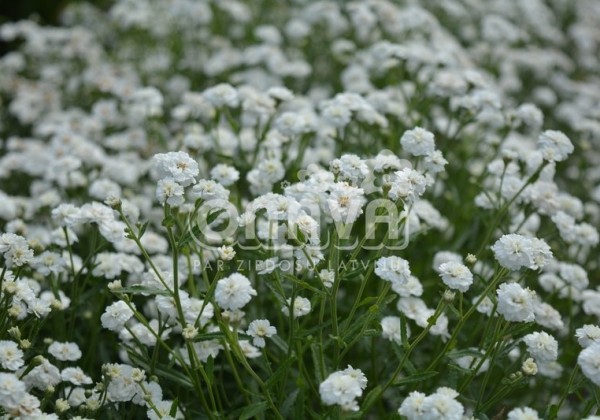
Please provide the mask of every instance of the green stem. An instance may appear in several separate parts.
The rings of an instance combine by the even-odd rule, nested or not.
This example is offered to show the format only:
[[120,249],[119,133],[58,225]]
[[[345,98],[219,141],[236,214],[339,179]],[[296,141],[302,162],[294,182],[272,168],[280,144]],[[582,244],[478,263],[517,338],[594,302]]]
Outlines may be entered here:
[[404,354],[397,367],[387,382],[380,388],[376,391],[376,395],[372,398],[369,398],[369,403],[365,404],[361,410],[362,414],[366,414],[371,406],[373,404],[378,401],[385,391],[393,384],[397,377],[401,372],[405,364],[408,360],[411,354],[417,346],[427,335],[432,327],[436,324],[438,319],[443,312],[446,306],[446,302],[441,299],[434,313],[429,319],[427,325],[409,346]]
[[458,334],[466,322],[475,311],[478,306],[485,298],[496,286],[508,271],[502,267],[496,274],[496,276],[489,283],[478,299],[459,321],[450,338],[446,343],[443,349],[438,354],[432,363],[426,368],[425,373],[433,370],[445,355],[457,339]]

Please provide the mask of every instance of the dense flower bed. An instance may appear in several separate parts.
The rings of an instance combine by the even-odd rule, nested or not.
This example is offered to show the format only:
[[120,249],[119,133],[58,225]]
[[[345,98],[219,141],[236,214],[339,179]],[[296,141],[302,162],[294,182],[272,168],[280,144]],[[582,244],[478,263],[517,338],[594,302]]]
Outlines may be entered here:
[[28,20],[0,25],[0,37],[13,51],[0,58],[0,350],[0,414],[8,418],[341,418],[476,419],[600,418],[600,273],[598,253],[600,210],[600,9],[596,0],[415,1],[119,0],[106,12],[79,3],[66,9],[60,27],[45,27]]

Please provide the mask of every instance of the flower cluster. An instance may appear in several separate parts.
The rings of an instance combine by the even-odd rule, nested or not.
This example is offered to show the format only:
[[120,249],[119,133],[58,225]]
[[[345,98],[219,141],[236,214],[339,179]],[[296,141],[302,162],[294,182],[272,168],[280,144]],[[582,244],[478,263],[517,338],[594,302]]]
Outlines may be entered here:
[[233,0],[113,0],[104,10],[79,1],[64,8],[58,28],[28,20],[1,24],[0,40],[11,49],[0,62],[0,418],[335,418],[349,416],[386,419],[391,411],[407,418],[593,418],[600,413],[597,387],[600,383],[600,295],[598,255],[600,216],[599,32],[600,10],[594,0],[393,2],[389,0],[261,2]]

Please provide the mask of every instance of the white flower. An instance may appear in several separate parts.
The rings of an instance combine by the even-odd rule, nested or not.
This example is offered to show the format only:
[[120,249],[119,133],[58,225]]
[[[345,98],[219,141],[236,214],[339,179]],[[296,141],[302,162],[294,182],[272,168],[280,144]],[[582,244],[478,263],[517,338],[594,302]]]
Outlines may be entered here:
[[424,158],[424,165],[426,172],[432,174],[436,174],[444,171],[444,167],[449,163],[443,156],[442,151],[436,150]]
[[[401,318],[394,316],[387,316],[381,319],[382,337],[401,345]],[[408,324],[405,325],[407,338],[410,337],[410,329]]]
[[328,376],[319,386],[319,392],[322,400],[325,405],[339,405],[344,411],[358,411],[359,409],[356,399],[362,396],[363,391],[366,387],[367,381],[362,372],[358,369],[354,369],[350,366],[345,370],[335,372]]
[[170,205],[175,207],[179,206],[185,202],[184,194],[184,190],[183,186],[179,184],[170,178],[165,178],[158,181],[156,192],[156,197],[159,203],[164,204],[165,202]]
[[365,161],[358,156],[353,154],[346,154],[337,159],[333,160],[330,164],[330,168],[333,173],[337,175],[340,181],[346,181],[354,185],[358,185],[366,178],[369,173],[369,168]]
[[329,100],[323,105],[321,114],[324,121],[330,124],[334,127],[339,128],[344,127],[351,122],[352,113],[350,109],[344,104],[334,100]]
[[134,313],[124,301],[118,301],[107,307],[101,317],[101,322],[103,327],[112,331],[117,332],[122,329],[127,321],[132,317]]
[[319,272],[319,277],[325,287],[330,288],[333,286],[335,279],[335,272],[332,270],[324,269]]
[[4,369],[12,371],[16,371],[24,365],[23,353],[18,347],[17,343],[10,341],[0,340],[0,365]]
[[22,380],[30,387],[33,387],[38,389],[44,391],[50,386],[55,386],[61,382],[60,370],[46,359],[44,359],[41,364],[32,369]]
[[542,268],[552,256],[549,246],[541,239],[527,237],[517,234],[508,234],[502,236],[491,248],[498,263],[505,268],[516,271],[523,267],[534,269]]
[[411,275],[410,266],[408,261],[398,256],[391,256],[389,257],[381,257],[376,261],[375,274],[385,281],[389,281],[394,285],[401,286],[408,282]]
[[595,384],[600,387],[600,343],[594,343],[582,350],[578,357],[578,363],[581,368],[583,374]]
[[417,391],[412,391],[403,401],[398,411],[399,414],[406,417],[410,420],[422,418],[423,414],[423,405],[428,395]]
[[63,343],[54,341],[48,348],[48,352],[58,360],[63,361],[75,361],[81,358],[82,354],[77,344],[72,342],[65,342]]
[[200,180],[192,189],[190,196],[194,199],[200,198],[205,201],[216,199],[228,200],[230,192],[222,185],[212,180]]
[[498,302],[497,310],[507,321],[520,322],[529,322],[533,321],[535,317],[534,312],[534,299],[535,293],[527,288],[525,289],[517,283],[502,283],[497,290]]
[[12,373],[8,373],[0,372],[0,406],[10,410],[16,408],[25,397],[27,395],[25,383],[18,379],[16,375]]
[[600,326],[588,324],[576,330],[575,335],[578,339],[578,343],[584,348],[588,347],[595,343],[600,343]]
[[231,185],[235,183],[239,178],[239,173],[234,167],[224,164],[217,164],[210,172],[210,176],[222,185],[226,187]]
[[34,253],[29,247],[26,239],[19,235],[11,233],[5,233],[0,236],[0,253],[4,254],[5,263],[8,268],[12,268],[14,266],[20,267],[32,261],[34,257]]
[[403,199],[406,203],[411,204],[417,200],[425,191],[427,184],[426,178],[418,171],[409,168],[405,168],[395,172],[391,180],[391,187],[388,193],[389,198],[393,200]]
[[169,419],[181,419],[185,418],[183,414],[179,408],[176,409],[175,417],[170,415],[171,409],[173,405],[173,401],[167,400],[162,401],[153,401],[154,406],[155,407],[147,410],[147,415],[149,420]]
[[258,348],[254,346],[247,340],[240,340],[239,343],[240,347],[246,358],[255,358],[260,357],[262,353],[261,352]]
[[331,185],[329,198],[327,199],[328,209],[333,219],[338,222],[347,223],[351,223],[357,220],[362,213],[362,207],[366,202],[363,189],[354,187],[342,182]]
[[276,119],[273,125],[279,132],[285,136],[293,136],[301,134],[307,132],[311,130],[311,124],[307,116],[300,112],[284,112]]
[[435,149],[435,142],[433,133],[430,132],[420,127],[416,127],[412,130],[405,131],[401,138],[400,142],[404,150],[414,156],[424,156],[431,155]]
[[558,343],[553,337],[545,332],[534,332],[523,337],[523,341],[527,346],[529,354],[534,357],[537,362],[545,363],[547,362],[556,361],[558,354]]
[[535,321],[538,325],[540,325],[549,329],[560,330],[564,329],[564,324],[561,317],[560,313],[550,305],[546,303],[542,302],[537,298],[534,305]]
[[88,385],[93,383],[92,379],[84,373],[82,369],[78,367],[68,367],[63,369],[61,373],[61,380],[66,381],[78,386],[83,385]]
[[466,292],[473,283],[473,275],[467,267],[461,263],[451,261],[442,264],[439,266],[440,276],[442,280],[449,288],[463,292]]
[[[204,340],[197,342],[193,343],[194,350],[195,350],[200,360],[205,363],[207,362],[209,357],[216,358],[223,347],[218,340]],[[189,365],[189,357],[187,352],[183,352],[182,356]]]
[[131,401],[136,395],[142,391],[137,382],[133,378],[133,369],[131,366],[123,364],[106,364],[102,366],[105,374],[109,379],[107,390],[109,400],[115,402],[124,402]]
[[159,179],[169,178],[176,182],[184,187],[196,182],[195,178],[199,173],[199,164],[186,153],[180,151],[176,152],[162,153],[154,155],[152,161],[154,169]]
[[538,367],[536,363],[533,358],[527,358],[527,359],[523,361],[521,368],[521,369],[525,375],[527,375],[531,376],[536,375],[538,371]]
[[[295,296],[293,303],[293,314],[294,318],[302,317],[310,313],[311,309],[311,304],[309,299],[299,296]],[[286,300],[287,305],[282,307],[282,312],[287,316],[289,316],[289,307],[291,303],[291,297]]]
[[539,135],[537,145],[545,160],[552,161],[563,161],[573,152],[574,147],[569,138],[563,132],[552,130],[548,130]]
[[234,87],[227,83],[222,83],[205,90],[203,93],[204,98],[212,105],[218,108],[226,106],[227,107],[236,108],[239,104],[239,96],[237,91]]
[[463,260],[460,254],[454,252],[448,251],[438,251],[434,256],[432,266],[433,270],[440,274],[439,266],[444,263],[451,262],[462,263]]
[[31,264],[40,274],[45,275],[49,275],[50,273],[59,274],[65,271],[66,267],[66,262],[64,258],[55,252],[45,251],[37,256],[32,260]]
[[234,273],[229,276],[218,281],[215,292],[215,299],[217,304],[222,308],[232,310],[239,309],[246,305],[251,300],[252,296],[256,296],[257,292],[252,287],[248,278],[241,274],[237,273]]
[[538,412],[529,407],[524,407],[520,408],[516,408],[510,411],[507,415],[507,420],[540,420]]
[[253,339],[253,345],[257,347],[261,348],[265,346],[265,337],[270,338],[278,332],[274,326],[271,326],[269,321],[265,319],[258,319],[260,320],[255,320],[250,323],[246,332],[246,334],[250,335]]
[[236,253],[233,247],[231,246],[225,245],[218,248],[217,247],[217,252],[221,260],[228,261],[232,260],[235,257]]
[[452,420],[462,420],[464,412],[464,407],[456,399],[458,393],[452,389],[443,387],[438,389],[435,393],[427,397],[423,403],[422,408],[422,418],[427,419]]

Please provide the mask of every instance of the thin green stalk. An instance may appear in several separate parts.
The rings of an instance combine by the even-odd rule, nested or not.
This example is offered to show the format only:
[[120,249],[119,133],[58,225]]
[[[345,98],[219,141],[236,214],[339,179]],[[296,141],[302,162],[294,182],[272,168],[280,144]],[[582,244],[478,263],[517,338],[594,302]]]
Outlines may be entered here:
[[460,331],[466,322],[475,311],[478,306],[485,298],[496,286],[504,276],[508,270],[501,268],[487,286],[479,298],[459,321],[450,338],[446,343],[443,349],[438,354],[432,363],[426,368],[425,373],[433,370],[446,354],[456,340]]
[[520,189],[516,192],[514,196],[503,205],[496,214],[494,219],[489,228],[483,240],[479,249],[476,254],[476,256],[478,259],[481,255],[484,249],[488,244],[491,238],[494,231],[498,226],[508,211],[510,207],[520,195],[539,175],[545,166],[545,163],[542,163],[538,168],[528,179]]
[[361,411],[362,414],[366,414],[371,406],[378,401],[383,394],[394,382],[400,373],[401,373],[404,366],[408,360],[411,354],[418,345],[427,335],[432,327],[436,324],[438,319],[443,312],[447,304],[444,300],[441,299],[433,315],[429,319],[427,325],[409,346],[406,350],[397,367],[387,382],[380,388],[376,391],[376,395],[368,400],[370,401],[364,405]]
[[580,365],[576,364],[572,371],[570,376],[566,387],[563,393],[562,394],[560,399],[556,406],[556,412],[558,412],[564,403],[566,399],[571,391],[571,389],[579,371],[579,366]]

